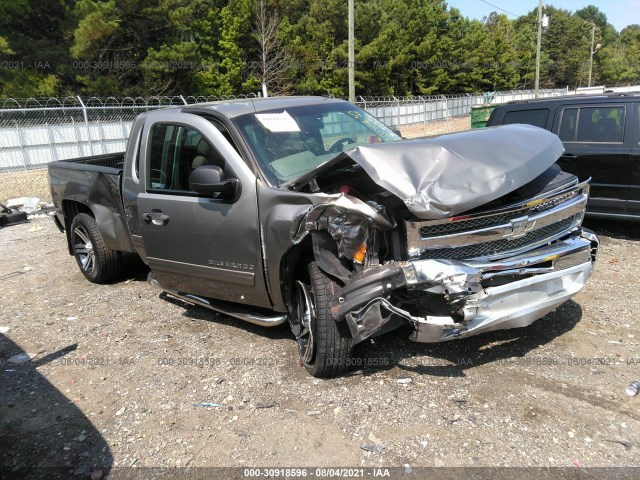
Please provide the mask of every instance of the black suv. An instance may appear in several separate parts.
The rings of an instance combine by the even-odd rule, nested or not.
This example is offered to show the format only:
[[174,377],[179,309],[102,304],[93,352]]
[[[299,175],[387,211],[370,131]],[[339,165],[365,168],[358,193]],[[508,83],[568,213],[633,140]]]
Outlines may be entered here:
[[558,135],[564,144],[565,152],[558,161],[562,169],[576,175],[582,180],[592,177],[592,187],[587,212],[589,216],[639,220],[640,214],[640,92],[620,94],[578,95],[512,102],[495,108],[487,122],[487,126],[521,123],[534,125],[548,130]]

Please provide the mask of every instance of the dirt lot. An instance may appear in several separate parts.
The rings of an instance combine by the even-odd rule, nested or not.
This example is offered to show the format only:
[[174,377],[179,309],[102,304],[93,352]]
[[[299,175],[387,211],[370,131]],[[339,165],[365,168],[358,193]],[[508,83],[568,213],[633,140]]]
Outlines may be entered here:
[[40,198],[43,202],[48,203],[52,200],[47,179],[47,169],[41,169],[39,170],[34,170],[10,172],[4,172],[0,173],[0,202],[4,202],[9,199],[26,196]]
[[428,136],[461,131],[470,129],[470,120],[469,116],[463,116],[459,117],[454,117],[444,120],[434,121],[427,123],[404,126],[400,128],[403,137],[408,138],[414,138],[424,136]]
[[[640,397],[629,398],[623,391],[630,381],[640,377],[639,314],[640,229],[637,224],[591,223],[601,235],[602,251],[595,273],[583,293],[529,328],[489,334],[453,343],[426,345],[409,343],[406,331],[388,335],[362,346],[360,353],[369,366],[343,378],[323,381],[311,378],[296,362],[296,345],[285,327],[269,331],[167,298],[145,281],[145,267],[132,263],[127,279],[101,287],[86,281],[65,249],[64,238],[48,218],[0,230],[2,257],[0,265],[0,325],[10,329],[0,336],[0,473],[35,466],[62,467],[61,472],[98,478],[115,467],[178,466],[553,466],[640,466]],[[22,352],[37,354],[29,363],[15,365],[6,360]]]

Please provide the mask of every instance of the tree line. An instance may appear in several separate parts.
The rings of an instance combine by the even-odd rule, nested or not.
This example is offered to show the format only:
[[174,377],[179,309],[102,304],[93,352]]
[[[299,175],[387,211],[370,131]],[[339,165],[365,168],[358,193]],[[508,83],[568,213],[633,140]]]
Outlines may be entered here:
[[[0,97],[15,97],[80,95],[113,96],[136,95],[227,95],[258,92],[264,82],[270,93],[325,94],[347,96],[347,0],[5,0],[0,3]],[[464,18],[460,11],[439,0],[355,0],[356,94],[361,95],[430,95],[533,88],[535,72],[537,9],[515,19],[495,11],[482,20]],[[545,12],[551,19],[542,39],[541,88],[586,86],[589,73],[592,27],[595,23],[595,43],[603,45],[594,55],[592,84],[625,85],[640,83],[640,25],[631,25],[618,32],[607,20],[606,15],[593,5],[574,12],[547,6]]]

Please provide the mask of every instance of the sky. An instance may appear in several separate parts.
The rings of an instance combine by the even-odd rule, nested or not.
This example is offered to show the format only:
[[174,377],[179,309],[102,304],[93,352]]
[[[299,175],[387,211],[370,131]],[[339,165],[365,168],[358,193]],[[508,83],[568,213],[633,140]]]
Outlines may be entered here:
[[[619,31],[631,24],[640,24],[640,0],[547,0],[545,3],[574,12],[590,4],[597,6],[600,10],[606,14],[608,21]],[[448,6],[457,8],[463,16],[480,20],[494,11],[505,13],[498,8],[503,9],[515,15],[507,15],[510,19],[525,14],[538,7],[538,0],[486,0],[499,9],[480,0],[447,0]]]

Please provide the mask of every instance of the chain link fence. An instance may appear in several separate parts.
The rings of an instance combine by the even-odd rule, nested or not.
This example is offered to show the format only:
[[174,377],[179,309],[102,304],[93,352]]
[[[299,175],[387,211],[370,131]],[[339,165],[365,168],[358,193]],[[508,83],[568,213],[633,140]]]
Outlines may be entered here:
[[[358,97],[356,104],[378,118],[389,127],[399,127],[442,120],[469,115],[473,106],[504,103],[517,100],[531,99],[535,96],[533,90],[519,90],[521,91],[497,92],[491,92],[480,95],[463,94],[453,95],[422,96],[406,97]],[[570,92],[566,89],[547,89],[539,91],[539,97],[548,97],[566,95]]]
[[134,118],[140,113],[170,106],[248,97],[239,96],[225,97],[192,97],[175,96],[171,97],[82,98],[76,97],[41,99],[10,99],[0,100],[0,202],[21,196],[36,197],[47,203],[51,200],[45,168],[49,162],[99,154],[124,151]]
[[[253,97],[240,95],[227,97],[182,96],[166,97],[88,98],[74,97],[43,99],[10,99],[0,100],[0,202],[21,196],[37,197],[46,202],[51,201],[46,174],[46,165],[52,161],[123,151],[134,119],[139,113],[169,106]],[[534,97],[532,91],[503,92],[480,95],[447,95],[427,97],[358,97],[356,104],[374,115],[387,125],[394,128],[469,115],[472,106]],[[567,90],[543,90],[540,96],[552,96],[566,94]]]

